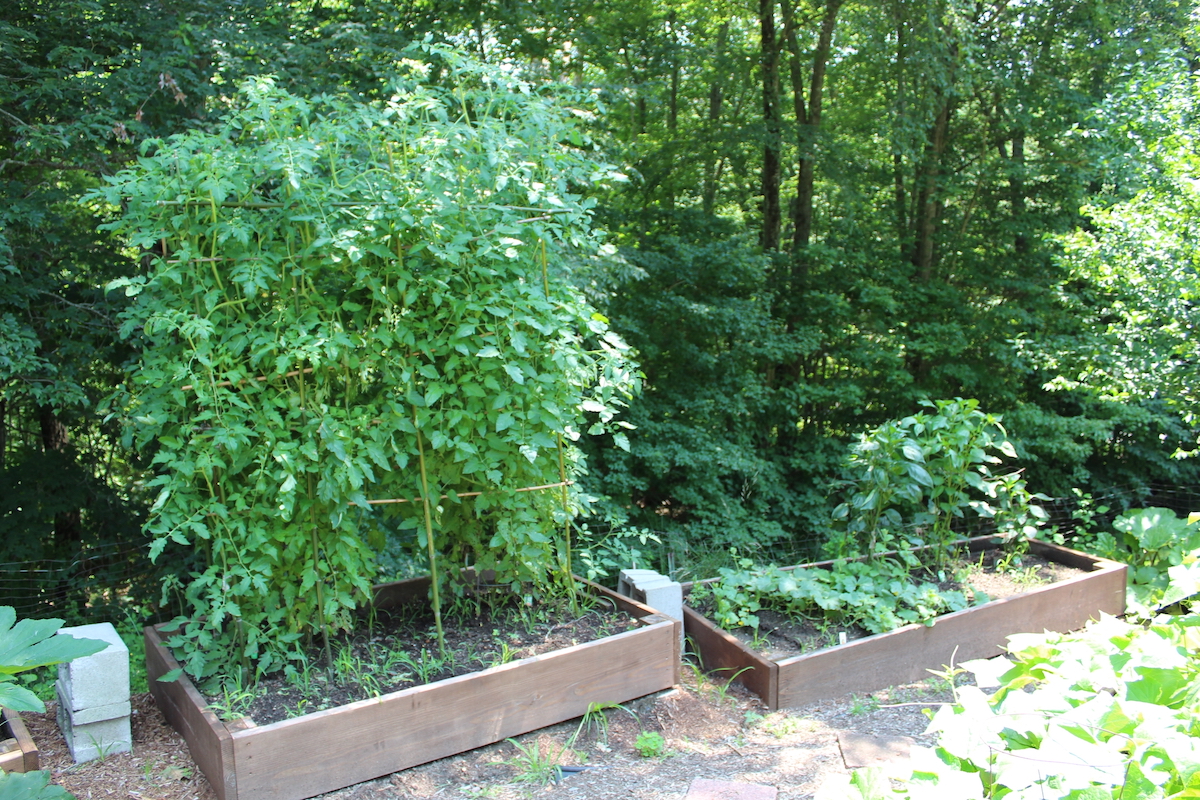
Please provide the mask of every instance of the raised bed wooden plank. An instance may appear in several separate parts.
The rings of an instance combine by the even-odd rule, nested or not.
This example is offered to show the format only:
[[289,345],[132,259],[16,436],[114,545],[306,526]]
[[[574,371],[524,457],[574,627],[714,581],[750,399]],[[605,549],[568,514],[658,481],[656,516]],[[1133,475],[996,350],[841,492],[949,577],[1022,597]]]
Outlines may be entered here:
[[7,709],[0,709],[0,768],[7,772],[30,772],[39,770],[39,751],[31,735],[18,714]]
[[752,649],[745,648],[737,638],[717,626],[685,604],[683,608],[685,631],[693,649],[700,657],[700,666],[705,672],[720,675],[726,680],[735,679],[761,698],[778,696],[778,665]]
[[236,775],[226,765],[232,766],[233,743],[232,738],[223,723],[208,707],[206,702],[191,682],[185,679],[165,683],[156,679],[180,667],[166,647],[161,633],[154,627],[146,627],[143,632],[148,685],[158,707],[167,721],[184,739],[194,760],[221,800],[230,800],[237,796]]
[[802,655],[771,662],[733,636],[713,637],[698,622],[714,627],[690,608],[685,607],[685,630],[695,643],[705,667],[716,663],[730,675],[747,666],[754,668],[747,676],[761,672],[763,661],[777,667],[773,681],[743,682],[773,710],[855,692],[870,692],[927,678],[930,671],[951,663],[1000,654],[1008,636],[1016,633],[1075,630],[1102,613],[1120,615],[1125,609],[1125,565],[1037,541],[1030,543],[1033,552],[1053,561],[1092,571],[1087,574],[937,618],[933,626],[913,625]]
[[[677,684],[679,676],[679,624],[642,605],[597,586],[590,589],[642,621],[641,628],[463,676],[268,725],[252,727],[237,723],[225,724],[203,708],[204,701],[186,679],[160,685],[175,716],[184,722],[179,730],[222,800],[298,800],[580,716],[595,702],[623,702]],[[151,681],[175,665],[156,630],[147,629],[147,666]],[[384,587],[375,594],[383,603],[413,597],[412,587]]]

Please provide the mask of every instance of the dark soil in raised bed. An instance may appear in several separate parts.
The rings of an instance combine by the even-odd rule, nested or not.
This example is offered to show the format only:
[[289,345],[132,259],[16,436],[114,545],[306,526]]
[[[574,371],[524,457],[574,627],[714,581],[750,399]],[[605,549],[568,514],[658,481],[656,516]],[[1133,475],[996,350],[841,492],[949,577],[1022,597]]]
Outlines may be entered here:
[[213,691],[205,695],[211,706],[226,721],[245,716],[262,725],[469,673],[606,637],[638,627],[635,619],[601,601],[572,614],[567,604],[527,606],[511,597],[492,601],[475,610],[442,615],[446,653],[440,653],[432,611],[424,607],[399,607],[361,616],[353,633],[336,635],[329,644],[334,661],[331,666],[318,642],[306,653],[308,668],[297,668],[294,675],[270,675],[246,690]]
[[[991,600],[1014,596],[1040,586],[1054,583],[1084,574],[1083,570],[1046,559],[1029,552],[997,567],[997,561],[1004,555],[996,551],[985,551],[982,557],[977,553],[970,558],[963,558],[942,572],[942,580],[935,574],[914,574],[914,580],[935,583],[941,591],[962,591],[970,599],[981,593]],[[777,661],[873,635],[859,626],[832,624],[825,620],[802,617],[792,617],[770,609],[755,612],[760,622],[758,631],[743,627],[728,632],[769,659]],[[705,616],[711,616],[713,608],[710,600],[695,609]]]

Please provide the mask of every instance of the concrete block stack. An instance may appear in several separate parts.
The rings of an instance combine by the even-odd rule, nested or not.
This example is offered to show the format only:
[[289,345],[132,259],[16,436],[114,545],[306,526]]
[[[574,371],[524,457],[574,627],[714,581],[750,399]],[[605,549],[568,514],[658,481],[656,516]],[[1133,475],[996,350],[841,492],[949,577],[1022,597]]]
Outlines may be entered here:
[[72,635],[77,638],[104,640],[109,646],[100,652],[59,665],[56,686],[58,703],[57,720],[74,760],[78,763],[132,750],[129,662],[129,651],[110,622],[59,629],[57,635]]

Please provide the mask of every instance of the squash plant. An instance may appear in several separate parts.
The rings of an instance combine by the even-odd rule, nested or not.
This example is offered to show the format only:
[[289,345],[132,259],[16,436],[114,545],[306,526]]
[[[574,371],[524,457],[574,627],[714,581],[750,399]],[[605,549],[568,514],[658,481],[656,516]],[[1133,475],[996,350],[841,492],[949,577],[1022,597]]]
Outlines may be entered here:
[[1106,531],[1099,531],[1092,539],[1079,542],[1083,549],[1129,565],[1127,593],[1128,613],[1145,618],[1153,618],[1159,609],[1200,594],[1200,523],[1200,513],[1190,513],[1186,519],[1180,519],[1171,509],[1158,507],[1131,510],[1117,517],[1111,525],[1120,537]]
[[626,346],[563,277],[572,253],[601,248],[582,188],[621,176],[597,160],[575,123],[585,112],[570,89],[532,87],[510,74],[428,47],[422,52],[437,66],[411,59],[390,100],[372,103],[292,96],[265,77],[243,84],[220,128],[146,143],[138,163],[91,197],[125,208],[112,226],[143,252],[146,272],[114,283],[133,298],[122,332],[143,342],[141,360],[112,404],[128,421],[132,441],[154,457],[153,556],[171,540],[197,547],[205,566],[181,587],[193,610],[170,641],[189,673],[200,678],[239,667],[260,674],[286,666],[312,638],[350,625],[350,612],[368,599],[378,549],[387,530],[405,532],[430,565],[438,624],[448,565],[492,570],[527,596],[572,591],[569,521],[580,501],[569,485],[582,467],[571,441],[610,430],[626,445],[614,418],[637,382]]
[[[990,697],[974,686],[956,688],[956,703],[943,706],[932,717],[929,733],[937,735],[936,748],[914,748],[911,763],[890,770],[871,768],[831,780],[816,794],[817,800],[918,800],[922,798],[959,798],[966,800],[1155,800],[1200,797],[1200,615],[1162,616],[1145,625],[1108,617],[1072,634],[1042,633],[1010,637],[1010,667],[997,677],[1000,689]],[[964,668],[979,674],[994,673],[988,661],[965,663]]]

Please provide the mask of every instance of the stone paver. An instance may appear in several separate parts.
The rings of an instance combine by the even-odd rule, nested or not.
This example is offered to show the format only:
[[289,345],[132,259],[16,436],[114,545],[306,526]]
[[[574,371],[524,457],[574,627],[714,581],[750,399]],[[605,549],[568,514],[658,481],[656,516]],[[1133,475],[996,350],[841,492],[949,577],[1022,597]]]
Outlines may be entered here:
[[740,782],[721,781],[697,778],[692,781],[685,800],[776,800],[779,791],[774,787]]
[[875,736],[862,734],[850,731],[840,730],[837,735],[844,763],[848,769],[877,766],[909,758],[914,739],[904,736]]

